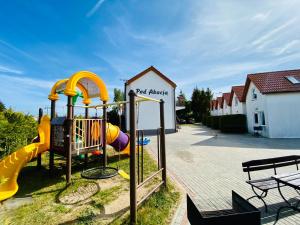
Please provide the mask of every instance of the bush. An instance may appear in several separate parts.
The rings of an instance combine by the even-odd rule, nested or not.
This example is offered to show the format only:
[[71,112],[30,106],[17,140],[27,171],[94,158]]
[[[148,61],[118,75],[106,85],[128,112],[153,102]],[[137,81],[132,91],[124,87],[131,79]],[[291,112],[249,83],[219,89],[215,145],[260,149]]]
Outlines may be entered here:
[[219,127],[221,131],[221,132],[230,133],[246,133],[247,131],[247,124],[246,115],[241,114],[237,114],[235,115],[226,115],[220,116],[219,123]]
[[186,122],[188,124],[194,124],[195,123],[195,119],[191,117],[192,118],[188,118]]
[[202,115],[202,123],[203,125],[207,125],[207,121],[208,117],[207,115]]
[[215,129],[219,129],[220,126],[219,125],[220,117],[222,116],[212,116],[211,118],[210,125],[211,123],[211,128]]
[[207,128],[208,127],[212,127],[212,118],[215,116],[207,116],[206,123]]
[[[120,117],[117,110],[115,109],[112,110],[108,112],[107,113],[108,122],[121,128],[122,131],[125,131],[126,130],[125,125],[125,116],[123,115],[122,114],[120,119]],[[121,122],[121,126],[120,123],[120,121]],[[121,118],[121,121],[120,120]]]
[[214,129],[219,129],[219,120],[220,116],[206,116],[205,118],[205,122],[204,126],[205,125],[208,127],[210,127]]
[[37,135],[37,123],[33,116],[25,114],[19,112],[15,112],[11,109],[7,109],[0,113],[0,150],[1,154],[0,158],[13,151],[31,142],[33,138]]

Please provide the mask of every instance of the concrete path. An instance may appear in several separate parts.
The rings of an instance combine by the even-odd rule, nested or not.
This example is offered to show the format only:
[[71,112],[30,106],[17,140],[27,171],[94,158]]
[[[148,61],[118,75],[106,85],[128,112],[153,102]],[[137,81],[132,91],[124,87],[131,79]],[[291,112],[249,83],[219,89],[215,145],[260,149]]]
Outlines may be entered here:
[[[223,209],[230,208],[231,200],[231,191],[234,190],[245,198],[247,198],[253,195],[251,188],[245,181],[247,178],[247,174],[242,172],[241,162],[255,159],[281,156],[293,154],[300,154],[300,139],[273,139],[259,138],[248,135],[240,135],[222,134],[218,132],[202,126],[182,126],[179,132],[174,134],[170,134],[166,136],[167,150],[167,166],[169,171],[183,186],[186,191],[196,199],[197,203],[201,209],[208,210]],[[273,225],[277,208],[284,204],[276,188],[268,194],[266,201],[271,210],[269,214],[264,213],[263,204],[258,200],[253,199],[252,203],[262,211],[262,224]],[[281,218],[277,224],[300,224],[300,213],[296,214],[291,212],[281,213]],[[177,217],[173,220],[173,224],[188,224],[186,218],[181,218],[187,213],[181,213],[185,211],[185,202],[177,213]],[[288,197],[293,198],[297,196],[294,190],[286,188],[284,190]],[[271,175],[272,171],[257,172],[257,178]],[[151,137],[150,149],[156,149],[156,137]],[[295,169],[294,167],[286,168],[279,170],[282,172]]]

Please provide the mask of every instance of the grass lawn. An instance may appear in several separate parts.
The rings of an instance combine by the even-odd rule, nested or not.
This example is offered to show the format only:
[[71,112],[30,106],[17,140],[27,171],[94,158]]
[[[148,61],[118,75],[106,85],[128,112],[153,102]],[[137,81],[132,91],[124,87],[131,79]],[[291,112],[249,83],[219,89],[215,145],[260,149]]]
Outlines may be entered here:
[[[78,163],[73,166],[72,184],[66,188],[65,182],[64,167],[64,160],[57,156],[55,163],[55,175],[50,178],[48,172],[47,166],[48,162],[48,152],[43,155],[43,164],[46,168],[36,169],[36,162],[29,163],[22,171],[18,178],[19,190],[15,196],[17,198],[32,197],[32,202],[17,208],[7,209],[0,207],[0,224],[41,224],[45,225],[52,224],[111,224],[116,225],[129,224],[129,181],[119,176],[113,178],[102,180],[88,180],[81,178],[82,165]],[[156,225],[159,224],[169,224],[172,215],[177,206],[180,199],[180,194],[174,185],[169,180],[167,188],[162,188],[151,196],[138,210],[138,224]],[[120,162],[118,156],[110,151],[109,165],[113,167],[119,167],[129,174],[129,157],[121,157]],[[150,156],[145,151],[145,165],[144,170],[145,178],[156,170],[157,166]],[[151,184],[146,185],[144,189],[138,191],[146,193],[152,185],[158,182],[160,178],[156,178]],[[93,167],[100,164],[98,162],[89,163],[89,167]]]

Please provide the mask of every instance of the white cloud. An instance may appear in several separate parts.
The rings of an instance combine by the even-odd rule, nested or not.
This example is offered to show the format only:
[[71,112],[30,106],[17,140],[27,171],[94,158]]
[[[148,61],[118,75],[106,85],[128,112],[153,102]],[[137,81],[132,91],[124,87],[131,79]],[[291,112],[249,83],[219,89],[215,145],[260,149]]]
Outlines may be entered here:
[[189,79],[185,79],[178,82],[178,86],[186,86],[200,84],[198,83],[204,82],[223,79],[236,75],[238,76],[245,75],[251,72],[268,67],[271,64],[264,62],[249,62],[245,63],[236,63],[230,64],[216,65],[213,67],[202,72],[200,71],[187,78]]
[[271,11],[269,11],[267,12],[255,14],[252,18],[253,20],[258,21],[265,21],[268,17],[269,19],[270,14],[271,16]]
[[225,85],[227,86],[223,86],[215,88],[214,87],[212,94],[213,92],[213,96],[214,98],[222,96],[223,93],[227,93],[231,91],[232,85]]
[[28,88],[29,87],[34,87],[48,89],[49,89],[50,92],[50,89],[55,82],[56,81],[47,81],[39,79],[31,78],[29,77],[11,76],[4,74],[0,74],[0,79],[2,79],[2,82],[5,83],[5,81],[13,82],[16,85],[20,85],[20,87]]
[[291,50],[293,48],[297,49],[297,45],[299,48],[299,44],[300,40],[292,40],[292,41],[286,44],[281,47],[277,48],[274,49],[274,54],[277,55],[281,55],[285,53],[288,53],[290,49]]
[[86,15],[86,17],[91,17],[101,6],[105,1],[106,0],[98,0],[98,1],[93,7]]
[[267,43],[274,40],[274,36],[277,37],[278,33],[283,31],[285,29],[292,25],[296,20],[297,19],[293,18],[278,27],[275,28],[271,30],[261,37],[260,37],[254,41],[252,43],[253,46],[259,46],[257,47],[265,46],[265,43]]
[[34,61],[37,61],[37,59],[28,53],[20,49],[9,43],[5,41],[0,39],[0,44],[1,44],[11,49],[21,55]]
[[0,66],[0,72],[7,73],[19,74],[23,74],[23,71],[18,70],[13,68],[1,65]]
[[215,81],[215,89],[220,83],[228,78],[238,77],[239,82],[249,73],[282,69],[287,69],[300,58],[296,53],[299,49],[300,31],[296,24],[300,22],[297,10],[300,6],[300,2],[295,0],[279,1],[268,0],[263,2],[257,0],[240,3],[230,1],[191,1],[187,4],[182,12],[188,13],[188,17],[182,18],[179,12],[174,21],[180,20],[179,24],[171,29],[169,27],[156,29],[151,26],[143,25],[132,19],[129,12],[116,14],[115,18],[118,23],[103,30],[112,45],[121,53],[126,51],[125,55],[120,54],[116,56],[102,54],[102,57],[107,59],[121,76],[130,76],[133,70],[138,71],[144,69],[145,64],[155,65],[178,84],[178,89],[190,90],[196,85],[200,86]]

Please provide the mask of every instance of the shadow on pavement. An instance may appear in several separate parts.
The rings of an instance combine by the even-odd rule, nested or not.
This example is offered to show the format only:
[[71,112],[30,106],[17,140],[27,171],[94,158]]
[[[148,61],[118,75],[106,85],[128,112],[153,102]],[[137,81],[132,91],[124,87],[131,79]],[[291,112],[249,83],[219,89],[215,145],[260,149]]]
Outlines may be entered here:
[[273,139],[260,137],[256,137],[249,134],[228,134],[220,133],[219,131],[210,129],[205,129],[201,127],[196,129],[197,132],[192,135],[210,137],[206,139],[192,144],[194,146],[205,146],[224,147],[247,148],[255,148],[270,149],[293,150],[300,150],[300,139],[286,139],[282,138],[278,139]]

